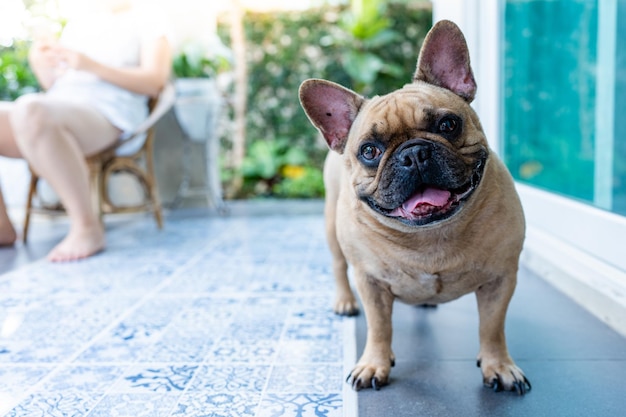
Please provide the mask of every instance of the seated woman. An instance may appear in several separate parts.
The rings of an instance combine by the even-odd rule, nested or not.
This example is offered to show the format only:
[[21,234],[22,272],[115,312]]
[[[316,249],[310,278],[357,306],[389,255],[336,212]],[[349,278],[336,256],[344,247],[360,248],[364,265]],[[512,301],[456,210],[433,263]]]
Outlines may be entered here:
[[[30,65],[45,92],[25,95],[9,105],[0,107],[0,156],[26,159],[33,170],[48,182],[58,195],[68,214],[71,226],[68,235],[47,255],[50,261],[68,261],[89,257],[105,248],[105,234],[90,197],[88,170],[85,157],[98,152],[112,145],[122,133],[132,131],[147,115],[147,101],[149,96],[156,96],[168,81],[171,65],[171,52],[163,24],[156,21],[155,13],[141,13],[133,4],[132,0],[92,0],[85,2],[94,10],[75,21],[67,24],[59,41],[43,40],[35,41],[29,57]],[[15,230],[11,224],[0,191],[0,246],[12,245],[16,239]]]

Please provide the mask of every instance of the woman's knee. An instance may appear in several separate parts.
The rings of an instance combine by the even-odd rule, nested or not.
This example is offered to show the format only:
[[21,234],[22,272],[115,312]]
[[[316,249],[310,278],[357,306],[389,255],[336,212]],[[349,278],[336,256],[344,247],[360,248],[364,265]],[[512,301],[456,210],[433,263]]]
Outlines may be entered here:
[[9,117],[12,126],[15,139],[19,144],[24,145],[35,144],[39,141],[44,139],[47,135],[52,134],[61,127],[57,118],[55,118],[52,106],[46,98],[40,94],[30,94],[19,97],[15,102],[15,105]]

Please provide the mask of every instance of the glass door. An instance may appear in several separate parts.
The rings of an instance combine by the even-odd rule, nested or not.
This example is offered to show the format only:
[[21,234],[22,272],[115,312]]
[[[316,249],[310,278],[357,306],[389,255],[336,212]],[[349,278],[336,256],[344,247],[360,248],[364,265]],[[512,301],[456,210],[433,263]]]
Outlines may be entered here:
[[622,215],[626,215],[626,132],[621,123],[626,117],[626,1],[602,0],[506,0],[504,8],[503,40],[504,44],[502,88],[503,110],[502,133],[504,159],[516,180],[555,193]]

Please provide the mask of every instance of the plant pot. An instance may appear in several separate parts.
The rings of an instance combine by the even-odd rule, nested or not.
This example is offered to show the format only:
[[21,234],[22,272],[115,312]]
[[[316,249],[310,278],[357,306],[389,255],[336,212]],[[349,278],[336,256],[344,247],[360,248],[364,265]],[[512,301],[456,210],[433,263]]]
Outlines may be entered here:
[[218,126],[220,112],[222,104],[222,98],[218,90],[214,79],[206,78],[183,78],[174,80],[177,97],[174,106],[175,114],[181,127],[188,138],[194,141],[201,142],[209,141],[211,135],[216,133]]

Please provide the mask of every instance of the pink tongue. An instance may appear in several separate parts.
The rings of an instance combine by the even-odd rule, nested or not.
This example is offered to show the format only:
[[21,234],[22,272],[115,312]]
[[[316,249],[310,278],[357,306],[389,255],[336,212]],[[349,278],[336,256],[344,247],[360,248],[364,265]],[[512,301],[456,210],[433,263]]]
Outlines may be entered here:
[[413,212],[420,204],[426,204],[437,207],[443,207],[448,201],[451,195],[450,191],[433,188],[427,188],[423,191],[417,193],[404,203],[401,208],[407,213]]

